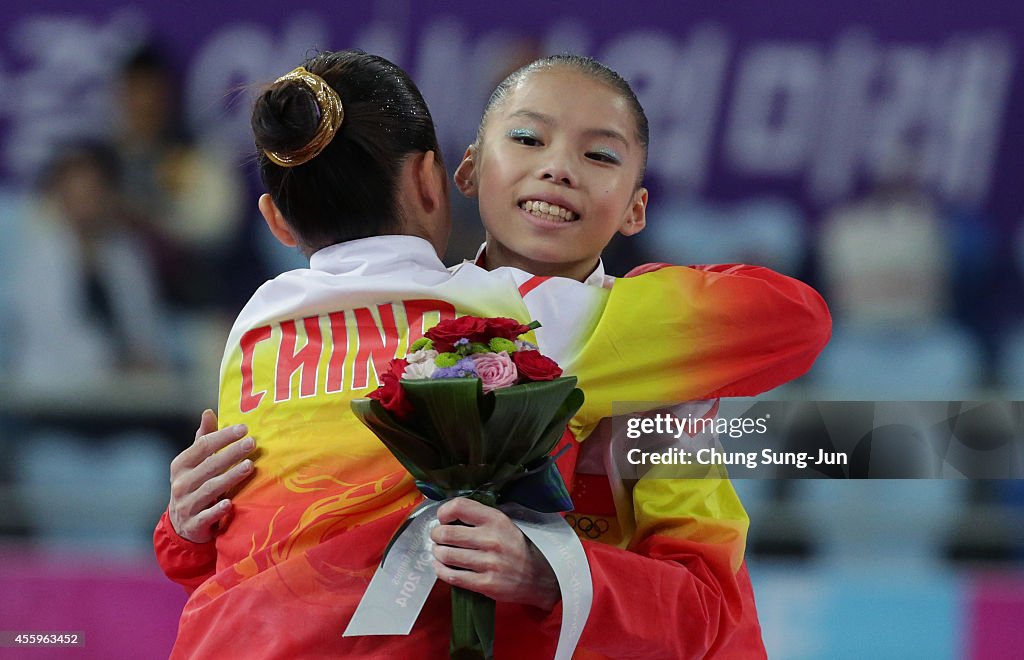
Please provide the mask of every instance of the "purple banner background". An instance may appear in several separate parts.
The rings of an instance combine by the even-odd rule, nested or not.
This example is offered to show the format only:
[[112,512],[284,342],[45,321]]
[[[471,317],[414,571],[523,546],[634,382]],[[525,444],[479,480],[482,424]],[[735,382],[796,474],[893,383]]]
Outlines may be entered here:
[[249,149],[247,93],[238,86],[267,81],[293,67],[310,48],[361,47],[387,56],[408,68],[422,88],[435,115],[450,163],[472,138],[486,96],[511,62],[550,52],[581,51],[602,59],[634,83],[652,121],[649,185],[664,195],[691,190],[717,200],[777,192],[801,203],[812,222],[828,207],[862,190],[889,167],[910,167],[943,199],[981,204],[1007,233],[1021,218],[1024,134],[1014,124],[1024,113],[1024,82],[1017,59],[1024,45],[1024,4],[1010,0],[974,2],[819,2],[637,3],[626,9],[613,2],[514,3],[380,1],[363,3],[210,2],[199,11],[174,3],[126,5],[101,1],[29,3],[19,0],[0,16],[0,171],[9,182],[30,178],[55,142],[78,133],[103,133],[115,112],[108,97],[119,57],[148,34],[167,44],[183,78],[182,104],[192,129],[244,158]]

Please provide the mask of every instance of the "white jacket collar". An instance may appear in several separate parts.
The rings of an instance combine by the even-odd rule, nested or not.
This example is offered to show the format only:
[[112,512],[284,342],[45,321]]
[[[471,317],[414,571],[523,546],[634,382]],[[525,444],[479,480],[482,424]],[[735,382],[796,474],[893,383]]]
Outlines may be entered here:
[[310,269],[338,275],[366,276],[371,275],[386,275],[411,269],[445,272],[445,267],[429,242],[422,238],[408,235],[386,235],[353,240],[329,246],[318,251],[310,257]]
[[[588,277],[582,283],[592,286],[611,288],[607,281],[603,260],[599,258],[598,264]],[[486,247],[486,243],[482,243],[473,260],[467,260],[463,263],[472,263],[483,268],[483,258]]]

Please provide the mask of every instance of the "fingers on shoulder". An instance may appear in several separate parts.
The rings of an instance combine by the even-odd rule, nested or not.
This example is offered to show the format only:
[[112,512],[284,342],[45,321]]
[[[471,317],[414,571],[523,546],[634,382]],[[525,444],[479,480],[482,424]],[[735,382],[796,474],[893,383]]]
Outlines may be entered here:
[[195,434],[195,439],[217,430],[217,416],[211,409],[207,409],[202,413],[200,425]]
[[245,436],[249,431],[243,423],[219,430],[215,430],[197,437],[193,444],[182,452],[175,460],[179,467],[195,467],[212,455]]
[[212,527],[222,520],[230,513],[232,506],[230,500],[221,500],[210,507],[201,511],[184,522],[178,534],[187,540],[197,543],[201,543],[212,540]]

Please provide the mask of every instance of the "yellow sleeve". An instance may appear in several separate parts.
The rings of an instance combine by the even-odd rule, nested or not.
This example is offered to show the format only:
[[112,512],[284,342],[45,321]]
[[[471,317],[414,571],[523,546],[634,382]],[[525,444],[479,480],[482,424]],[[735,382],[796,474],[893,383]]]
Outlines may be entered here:
[[576,375],[587,400],[570,425],[577,437],[587,437],[601,418],[613,415],[612,402],[618,402],[615,415],[651,407],[643,402],[677,402],[728,396],[753,396],[798,377],[809,369],[831,335],[831,319],[826,305],[814,289],[803,283],[761,267],[728,265],[699,267],[666,267],[631,278],[617,279],[591,335],[565,366],[567,372]]

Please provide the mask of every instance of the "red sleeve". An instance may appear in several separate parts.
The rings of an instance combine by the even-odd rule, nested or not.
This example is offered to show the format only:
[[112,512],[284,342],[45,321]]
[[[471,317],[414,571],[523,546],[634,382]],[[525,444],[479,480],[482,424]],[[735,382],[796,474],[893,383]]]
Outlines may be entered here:
[[[579,643],[579,649],[611,658],[666,659],[710,658],[756,660],[767,657],[761,637],[753,595],[745,563],[736,574],[732,572],[727,557],[709,556],[707,545],[652,535],[629,552],[599,542],[583,541],[595,589],[591,612]],[[561,619],[561,603],[543,620],[544,633],[557,637]]]
[[[728,480],[654,479],[640,482],[632,489],[631,513],[634,527],[629,548],[637,561],[624,561],[617,552],[587,552],[599,601],[590,617],[594,624],[581,642],[584,648],[594,648],[603,657],[649,657],[631,654],[637,637],[654,644],[643,651],[654,657],[708,657],[725,659],[766,658],[753,591],[743,558],[748,518]],[[574,514],[616,520],[619,507],[629,506],[624,502],[616,503],[607,476],[576,473],[573,479]],[[643,594],[659,594],[656,609],[633,602],[651,597]],[[614,548],[619,538],[611,534],[597,538],[604,547]],[[610,430],[605,422],[579,451],[586,451],[587,443]],[[626,640],[627,647],[619,648],[619,639]],[[653,634],[659,629],[667,630],[660,637]],[[641,576],[640,584],[631,576]]]
[[757,660],[767,657],[755,602],[753,589],[745,561],[736,576],[739,587],[743,606],[738,624],[732,634],[726,638],[718,647],[720,657],[724,659],[733,658],[751,658]]
[[154,531],[153,542],[157,561],[166,576],[183,587],[189,595],[199,586],[214,574],[216,563],[216,551],[214,542],[202,543],[195,543],[183,538],[174,530],[168,515],[165,510]]

